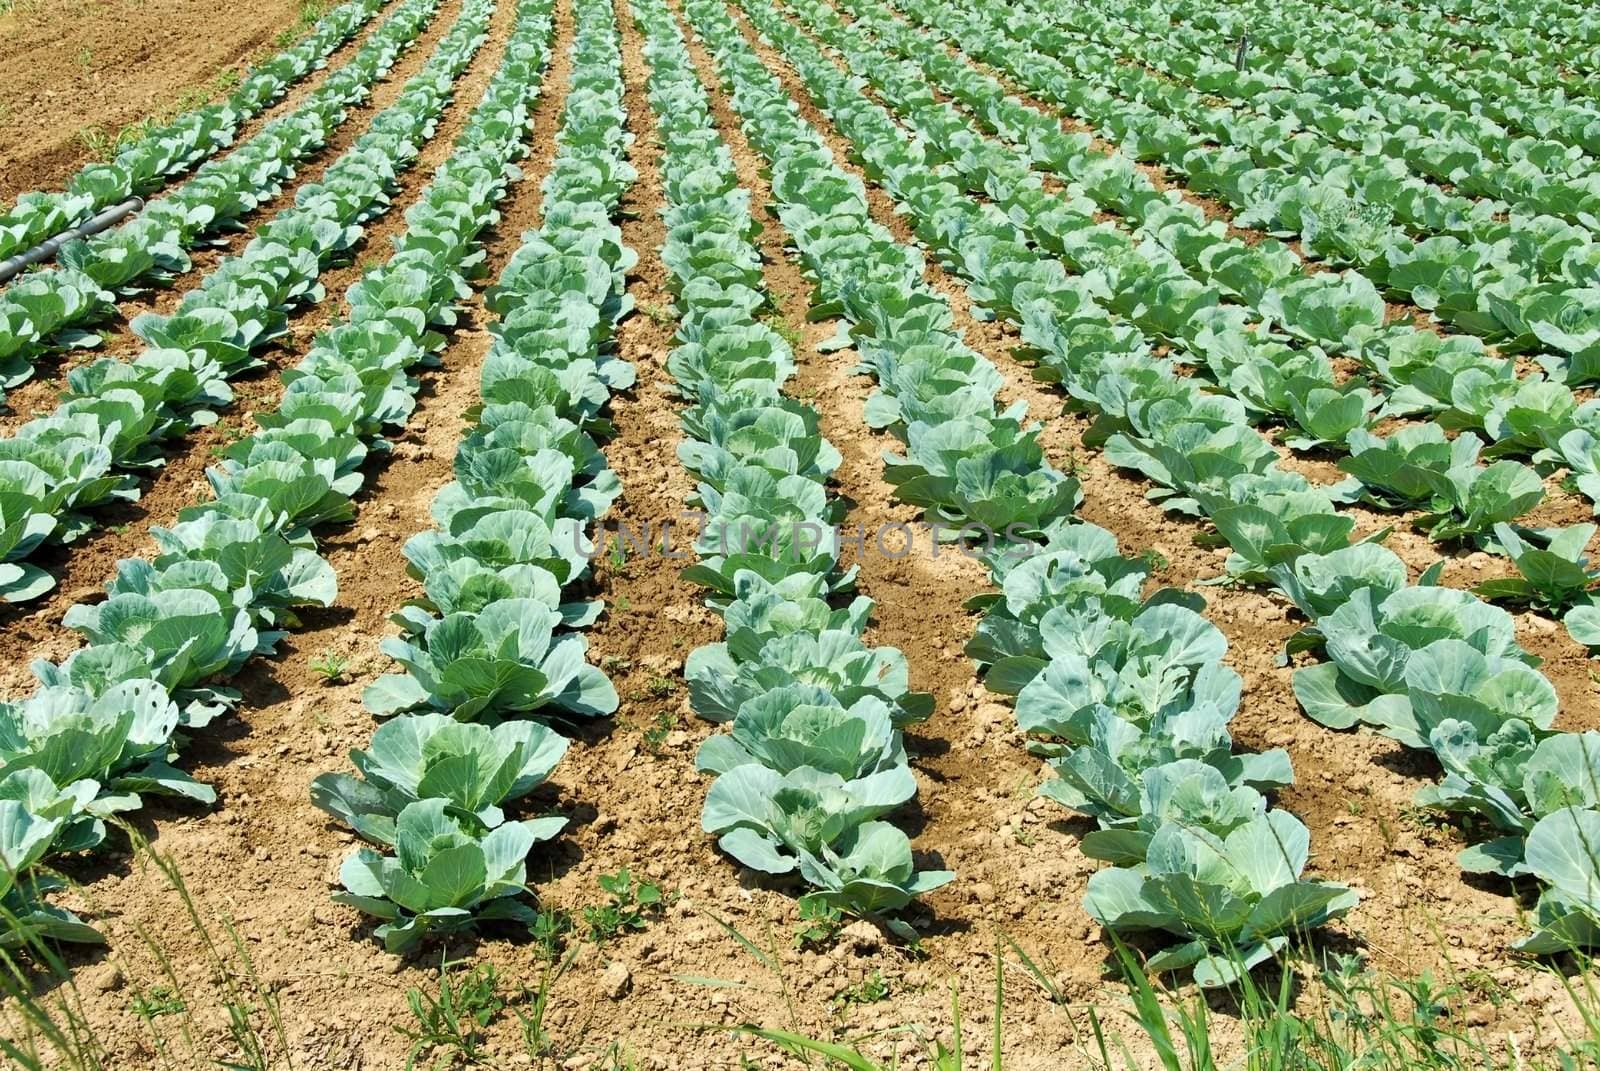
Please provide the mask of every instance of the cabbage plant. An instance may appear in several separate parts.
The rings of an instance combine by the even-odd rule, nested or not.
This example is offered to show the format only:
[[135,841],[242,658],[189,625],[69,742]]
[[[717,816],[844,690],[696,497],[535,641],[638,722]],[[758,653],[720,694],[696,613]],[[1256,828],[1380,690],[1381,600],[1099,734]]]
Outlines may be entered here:
[[49,940],[99,944],[105,940],[99,933],[70,913],[45,903],[41,897],[65,884],[60,879],[32,870],[51,849],[54,839],[68,818],[62,815],[35,814],[22,800],[0,796],[0,909],[6,924],[0,931],[0,949],[19,949]]
[[909,800],[917,788],[908,767],[899,764],[855,781],[805,765],[784,773],[752,761],[722,772],[709,791],[701,820],[706,832],[719,835],[719,846],[746,867],[776,875],[798,872],[817,891],[811,894],[844,910],[871,915],[903,909],[911,900],[948,883],[954,876],[948,871],[916,871],[907,835],[889,823],[873,820]]
[[692,651],[683,669],[695,713],[711,721],[729,721],[746,702],[771,689],[792,685],[814,685],[828,689],[839,701],[852,704],[859,698],[872,697],[886,705],[896,726],[926,719],[934,709],[931,695],[911,691],[906,657],[895,647],[868,647],[854,630],[826,629],[814,633],[797,631],[768,638],[754,651],[736,653],[728,644],[710,644]]
[[1309,856],[1309,833],[1300,821],[1281,809],[1259,813],[1220,833],[1179,821],[1165,822],[1150,838],[1142,864],[1100,870],[1090,877],[1086,906],[1093,919],[1118,932],[1165,930],[1183,941],[1149,958],[1146,966],[1155,972],[1192,968],[1196,982],[1209,989],[1237,983],[1242,973],[1276,955],[1298,934],[1347,913],[1357,902],[1357,894],[1342,884],[1301,878]]
[[534,844],[555,834],[559,827],[511,821],[484,832],[450,814],[445,798],[428,798],[406,805],[394,820],[394,855],[386,856],[364,847],[347,857],[339,870],[343,889],[333,894],[333,899],[382,920],[375,932],[391,953],[404,953],[429,936],[459,932],[484,921],[509,920],[527,924],[535,918],[533,909],[516,898],[526,892],[526,859]]
[[[471,828],[492,829],[506,821],[502,805],[526,796],[544,782],[567,750],[567,741],[554,731],[532,720],[506,722],[496,726],[460,722],[444,714],[402,715],[378,727],[368,748],[349,753],[361,779],[341,774],[322,774],[312,782],[312,802],[376,844],[391,848],[395,842],[395,820],[405,807],[421,799],[443,799],[447,805],[447,814]],[[524,823],[551,836],[565,826],[565,818],[545,818]]]
[[98,820],[115,811],[138,807],[140,793],[170,794],[207,804],[215,801],[215,791],[172,765],[177,753],[173,739],[181,721],[180,708],[156,681],[134,678],[112,683],[97,691],[66,683],[46,685],[22,702],[0,703],[0,779],[20,770],[38,771],[62,788],[87,781],[95,787],[84,809]]
[[1475,815],[1501,835],[1467,847],[1458,856],[1464,871],[1514,877],[1530,873],[1525,860],[1525,842],[1536,823],[1565,807],[1600,807],[1600,734],[1593,732],[1548,734],[1528,723],[1514,718],[1487,732],[1468,721],[1448,719],[1434,727],[1428,741],[1446,772],[1440,783],[1419,790],[1416,802],[1441,812]]
[[1096,712],[1107,708],[1143,731],[1156,719],[1187,709],[1213,712],[1226,720],[1237,707],[1242,685],[1237,673],[1222,663],[1227,644],[1216,628],[1192,610],[1176,604],[1158,604],[1142,609],[1128,620],[1107,619],[1096,606],[1074,611],[1059,607],[1048,612],[1040,623],[1041,642],[1050,662],[1016,696],[1016,716],[1023,731],[1056,737],[1074,744],[1085,743]]
[[848,782],[907,765],[900,733],[894,726],[889,706],[874,696],[864,696],[846,706],[833,690],[816,686],[796,685],[773,689],[741,704],[727,733],[710,737],[702,746],[695,761],[698,769],[719,774],[753,762],[785,774],[804,766],[836,775]]
[[213,677],[234,675],[249,657],[263,649],[263,641],[248,610],[227,605],[214,592],[201,587],[177,586],[153,589],[149,595],[137,590],[116,593],[100,604],[71,606],[62,622],[85,636],[93,645],[74,655],[74,659],[112,648],[128,653],[141,670],[134,675],[155,679],[181,702],[185,724],[198,728],[237,699],[237,694],[208,684]]
[[388,715],[427,707],[463,720],[500,717],[545,709],[556,716],[593,717],[613,713],[618,705],[617,693],[603,673],[586,662],[587,640],[578,633],[557,634],[560,612],[530,598],[500,599],[473,613],[459,612],[431,620],[414,638],[387,638],[379,648],[406,667],[407,674],[384,674],[364,691],[364,702],[376,713]]
[[1526,846],[1526,868],[1544,884],[1537,906],[1535,932],[1515,945],[1519,950],[1536,954],[1560,953],[1600,946],[1600,862],[1600,813],[1592,807],[1565,807],[1541,818],[1528,835]]
[[1591,569],[1585,551],[1598,529],[1594,524],[1580,524],[1562,528],[1530,531],[1517,529],[1502,523],[1494,527],[1495,541],[1516,566],[1518,577],[1484,581],[1473,588],[1477,594],[1487,599],[1532,606],[1554,615],[1580,607],[1593,608],[1596,604],[1596,586],[1600,584],[1600,572]]
[[1535,660],[1517,644],[1511,615],[1462,591],[1439,587],[1407,587],[1385,596],[1371,588],[1358,588],[1344,604],[1318,619],[1317,627],[1330,661],[1297,669],[1292,680],[1296,696],[1309,717],[1332,728],[1348,728],[1361,721],[1412,747],[1425,748],[1432,729],[1446,719],[1469,721],[1486,735],[1511,718],[1548,729],[1557,712],[1557,698],[1552,684],[1532,667]]

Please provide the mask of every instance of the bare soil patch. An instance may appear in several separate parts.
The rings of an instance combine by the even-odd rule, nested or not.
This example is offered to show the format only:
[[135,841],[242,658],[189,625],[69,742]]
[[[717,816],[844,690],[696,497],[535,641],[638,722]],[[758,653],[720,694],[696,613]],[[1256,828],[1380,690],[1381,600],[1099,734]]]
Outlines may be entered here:
[[17,0],[0,23],[0,204],[30,190],[58,188],[74,171],[92,159],[90,144],[79,132],[94,131],[114,137],[120,128],[171,108],[189,90],[208,88],[225,69],[242,68],[273,53],[277,34],[297,24],[300,0],[256,0],[223,8],[207,0],[165,0],[157,5],[138,0]]

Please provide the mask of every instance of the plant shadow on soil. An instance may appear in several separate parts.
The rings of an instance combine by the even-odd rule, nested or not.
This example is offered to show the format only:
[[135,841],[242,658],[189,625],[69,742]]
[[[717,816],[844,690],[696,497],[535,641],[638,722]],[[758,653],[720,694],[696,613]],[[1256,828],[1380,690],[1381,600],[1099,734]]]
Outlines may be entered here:
[[1391,751],[1375,756],[1373,760],[1374,764],[1398,776],[1419,781],[1437,781],[1443,773],[1438,761],[1431,753],[1404,748],[1397,748]]

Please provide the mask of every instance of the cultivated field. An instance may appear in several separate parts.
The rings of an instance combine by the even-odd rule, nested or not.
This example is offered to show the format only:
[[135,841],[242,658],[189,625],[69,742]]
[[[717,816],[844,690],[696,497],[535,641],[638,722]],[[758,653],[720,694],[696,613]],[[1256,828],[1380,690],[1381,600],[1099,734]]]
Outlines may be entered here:
[[1589,565],[1600,505],[1600,18],[1569,0],[1143,0],[349,0],[338,6],[0,0],[0,262],[121,205],[133,211],[0,283],[0,1068],[745,1068],[1559,1069],[1600,1066],[1600,668],[1600,568]]

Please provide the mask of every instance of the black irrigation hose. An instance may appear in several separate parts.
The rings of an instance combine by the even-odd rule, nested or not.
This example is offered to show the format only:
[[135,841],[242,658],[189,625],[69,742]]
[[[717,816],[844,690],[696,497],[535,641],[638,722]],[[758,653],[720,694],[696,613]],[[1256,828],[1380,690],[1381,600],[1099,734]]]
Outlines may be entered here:
[[0,285],[4,284],[29,267],[54,257],[61,247],[71,241],[93,235],[107,229],[142,209],[145,203],[143,198],[135,196],[108,207],[81,224],[64,231],[32,248],[0,262]]

